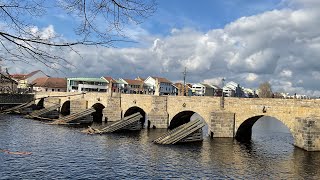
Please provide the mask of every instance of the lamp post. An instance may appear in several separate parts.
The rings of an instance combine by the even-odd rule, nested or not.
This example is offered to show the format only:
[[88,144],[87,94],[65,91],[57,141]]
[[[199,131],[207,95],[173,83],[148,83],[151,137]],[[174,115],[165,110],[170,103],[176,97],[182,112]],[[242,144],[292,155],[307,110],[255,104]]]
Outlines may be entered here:
[[222,93],[220,101],[220,107],[223,108],[224,108],[224,94],[223,90],[224,84],[225,79],[223,77],[221,81],[222,83]]

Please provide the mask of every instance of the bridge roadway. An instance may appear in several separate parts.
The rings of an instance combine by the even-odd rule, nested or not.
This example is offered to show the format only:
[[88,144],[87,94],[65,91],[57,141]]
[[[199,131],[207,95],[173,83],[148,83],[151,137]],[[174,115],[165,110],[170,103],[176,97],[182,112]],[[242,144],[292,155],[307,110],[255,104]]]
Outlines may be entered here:
[[148,127],[163,128],[174,128],[189,121],[191,116],[195,113],[199,114],[207,123],[211,137],[234,137],[240,141],[247,141],[251,139],[252,127],[257,120],[263,116],[267,116],[274,117],[288,127],[294,139],[294,145],[308,151],[320,151],[320,100],[292,99],[274,99],[252,98],[225,98],[224,107],[220,107],[220,97],[200,96],[160,96],[133,94],[103,93],[87,93],[83,94],[79,93],[55,92],[45,92],[35,94],[35,98],[44,98],[44,106],[47,107],[57,104],[61,104],[61,113],[75,113],[91,107],[95,108],[97,113],[101,114],[100,119],[110,121],[117,120],[137,112],[140,112],[148,122]]

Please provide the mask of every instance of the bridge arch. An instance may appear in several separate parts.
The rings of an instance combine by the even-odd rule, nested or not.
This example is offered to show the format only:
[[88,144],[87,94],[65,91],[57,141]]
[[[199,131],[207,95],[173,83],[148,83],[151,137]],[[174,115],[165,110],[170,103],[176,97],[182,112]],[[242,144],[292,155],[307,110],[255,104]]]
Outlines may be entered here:
[[[141,108],[137,106],[132,106],[134,107],[131,107],[125,111],[124,116],[125,117],[129,116],[138,112],[142,115],[142,118],[140,118],[140,122],[142,127],[144,127],[144,125],[146,121],[146,112]],[[150,126],[150,121],[148,121],[148,129]]]
[[37,109],[41,109],[44,108],[44,98],[41,98],[37,104],[36,105]]
[[70,115],[70,100],[66,101],[62,104],[60,111],[60,112],[63,116]]
[[168,129],[173,129],[177,127],[187,123],[191,121],[192,120],[192,116],[196,114],[202,118],[205,123],[206,123],[205,119],[198,113],[194,111],[188,110],[184,110],[186,111],[182,111],[178,113],[174,116],[173,117],[170,121],[169,124]]
[[92,105],[92,109],[93,107],[96,111],[91,114],[93,117],[93,121],[96,122],[101,122],[103,121],[102,117],[103,119],[103,110],[105,107],[103,104],[99,103],[94,103],[96,104]]
[[294,136],[293,128],[288,125],[284,120],[273,116],[265,115],[255,115],[244,120],[240,125],[236,131],[235,138],[240,142],[250,142],[250,141],[252,138],[252,130],[253,126],[260,118],[265,117],[270,117],[275,119],[280,122],[285,126],[287,127],[293,138]]

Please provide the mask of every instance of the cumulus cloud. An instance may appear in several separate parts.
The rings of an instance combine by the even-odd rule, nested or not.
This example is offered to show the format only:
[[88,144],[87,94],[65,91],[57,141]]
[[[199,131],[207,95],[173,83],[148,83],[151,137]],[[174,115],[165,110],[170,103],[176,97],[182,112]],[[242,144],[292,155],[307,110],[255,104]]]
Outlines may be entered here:
[[162,37],[151,34],[142,29],[132,32],[135,39],[139,38],[139,31],[153,41],[144,47],[132,48],[76,47],[77,51],[81,52],[81,57],[73,53],[66,53],[66,57],[75,67],[68,72],[68,76],[95,76],[110,75],[116,77],[124,77],[133,78],[137,76],[146,77],[150,75],[164,76],[173,81],[183,80],[182,72],[186,66],[188,68],[187,81],[192,83],[205,82],[218,84],[223,76],[228,81],[235,81],[246,87],[257,88],[261,82],[270,81],[274,91],[282,91],[303,94],[320,95],[319,90],[320,86],[313,82],[319,81],[320,67],[320,28],[320,0],[286,0],[287,5],[282,9],[278,9],[247,17],[242,17],[228,24],[223,29],[214,29],[204,32],[189,28],[181,29],[172,29],[169,35]]
[[53,25],[50,25],[44,28],[40,29],[36,26],[31,27],[29,30],[33,36],[38,37],[42,39],[50,39],[55,37],[56,35],[56,33],[54,29]]

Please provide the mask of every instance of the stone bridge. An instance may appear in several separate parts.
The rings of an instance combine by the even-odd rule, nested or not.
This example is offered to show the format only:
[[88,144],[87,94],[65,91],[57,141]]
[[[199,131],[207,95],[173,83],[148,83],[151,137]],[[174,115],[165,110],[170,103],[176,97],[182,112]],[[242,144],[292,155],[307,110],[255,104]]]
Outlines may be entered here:
[[263,116],[269,116],[275,118],[288,127],[294,139],[294,144],[299,147],[308,151],[320,151],[320,100],[284,99],[243,98],[224,98],[224,107],[221,107],[221,97],[199,96],[159,96],[132,94],[84,93],[86,94],[59,92],[53,92],[49,93],[38,93],[34,96],[47,107],[57,103],[61,105],[61,113],[72,113],[92,107],[102,116],[96,116],[101,120],[114,121],[139,111],[145,118],[148,123],[148,127],[161,128],[174,128],[189,121],[191,116],[195,113],[199,114],[208,125],[209,132],[212,137],[234,137],[240,141],[246,141],[251,139],[252,127],[257,120]]

